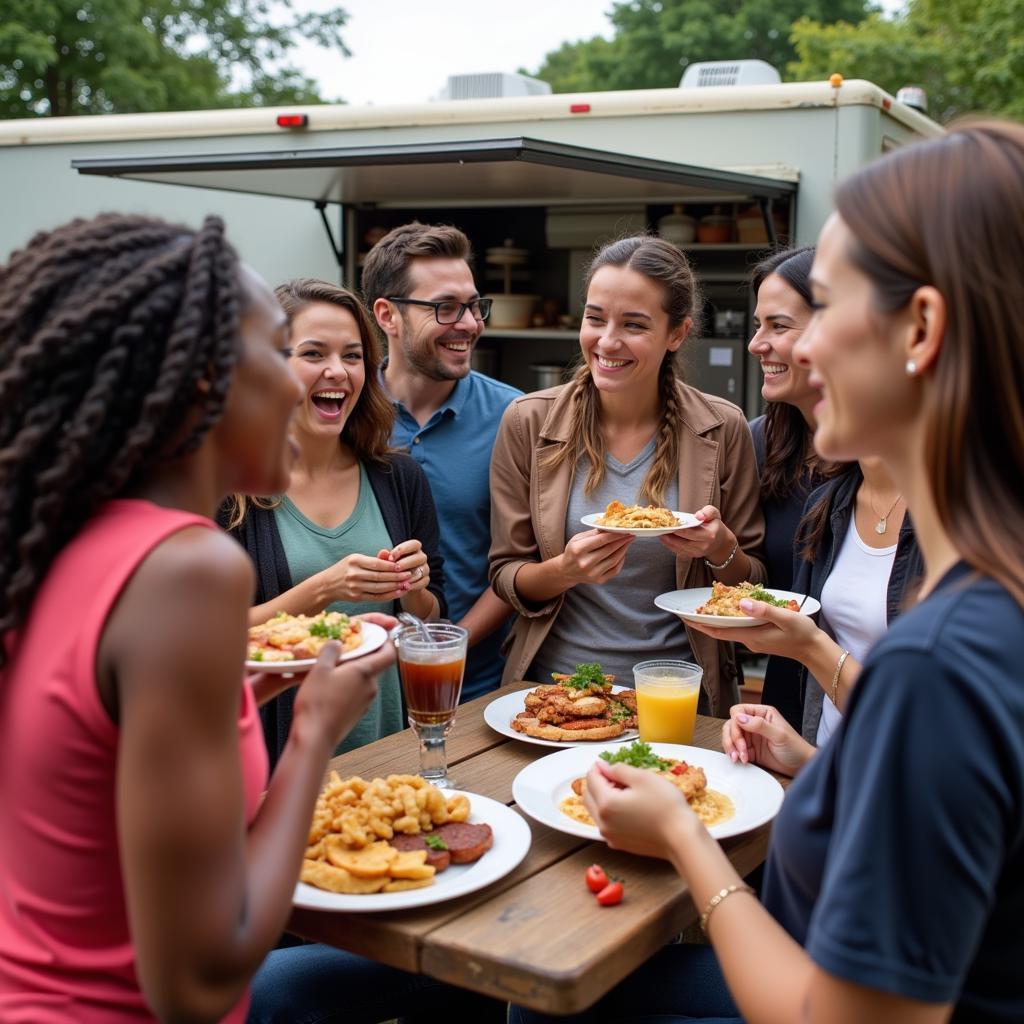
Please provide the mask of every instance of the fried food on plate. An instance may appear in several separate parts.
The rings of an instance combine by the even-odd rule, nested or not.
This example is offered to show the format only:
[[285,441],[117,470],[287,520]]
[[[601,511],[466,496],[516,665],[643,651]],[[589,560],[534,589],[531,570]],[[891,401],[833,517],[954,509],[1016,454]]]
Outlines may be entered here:
[[713,583],[711,596],[707,602],[695,609],[696,614],[702,614],[735,617],[744,617],[748,614],[739,608],[739,602],[744,599],[757,600],[773,606],[799,612],[799,604],[793,599],[786,600],[775,597],[760,585],[745,581],[734,586],[728,586],[717,581]]
[[679,520],[672,510],[651,505],[646,506],[634,505],[626,506],[616,500],[608,504],[602,517],[595,522],[599,526],[635,529],[661,529],[679,526]]
[[510,724],[514,730],[530,737],[557,741],[600,740],[615,738],[627,730],[636,728],[636,704],[634,690],[611,693],[614,676],[603,673],[600,664],[577,664],[574,674],[552,673],[555,685],[540,685],[525,695],[524,710],[514,717]]
[[344,653],[358,648],[363,640],[361,622],[339,612],[322,612],[313,616],[295,616],[280,612],[265,623],[249,628],[247,657],[248,661],[282,662],[316,658],[329,640],[340,640]]
[[468,863],[480,858],[493,844],[490,825],[467,823],[471,807],[466,795],[447,795],[417,775],[393,775],[368,781],[358,777],[343,779],[335,771],[317,800],[300,880],[331,892],[353,895],[400,891],[432,885],[436,874],[454,863]]
[[[707,788],[707,779],[703,768],[679,760],[660,757],[653,752],[648,744],[637,741],[614,752],[603,751],[601,758],[611,763],[625,763],[656,772],[680,790],[692,809],[706,826],[718,824],[734,816],[735,810],[732,800],[726,795]],[[573,779],[571,786],[573,792],[560,802],[560,810],[569,817],[584,824],[595,825],[582,799],[586,788],[586,778]]]

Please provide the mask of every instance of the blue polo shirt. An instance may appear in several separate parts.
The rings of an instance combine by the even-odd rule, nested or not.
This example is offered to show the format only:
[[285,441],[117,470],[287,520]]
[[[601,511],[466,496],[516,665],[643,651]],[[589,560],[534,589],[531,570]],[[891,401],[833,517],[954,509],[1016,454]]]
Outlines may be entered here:
[[[492,449],[502,414],[509,403],[522,394],[520,390],[472,370],[468,376],[458,380],[449,398],[422,428],[399,400],[392,399],[397,414],[390,443],[396,447],[407,449],[427,475],[437,510],[446,581],[445,590],[451,621],[458,621],[488,587],[488,554],[491,540],[489,471]],[[507,632],[507,625],[475,645],[469,652],[461,700],[475,698],[499,685],[504,664],[498,650]]]
[[963,563],[952,568],[926,600],[897,620],[867,658],[840,725],[791,786],[774,825],[763,890],[764,904],[821,968],[847,981],[916,1000],[954,1003],[953,1023],[1024,1021],[1024,927],[1024,610],[998,582],[977,576]]

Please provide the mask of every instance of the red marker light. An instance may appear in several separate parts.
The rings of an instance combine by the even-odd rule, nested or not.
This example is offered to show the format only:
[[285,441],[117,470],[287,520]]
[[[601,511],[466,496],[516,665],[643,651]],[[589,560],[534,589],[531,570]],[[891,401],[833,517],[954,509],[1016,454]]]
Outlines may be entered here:
[[277,115],[276,120],[277,126],[283,128],[304,128],[308,126],[308,115],[304,114],[289,114],[287,115]]
[[591,105],[587,103],[570,104],[570,113],[576,114],[581,113],[589,113],[591,110]]

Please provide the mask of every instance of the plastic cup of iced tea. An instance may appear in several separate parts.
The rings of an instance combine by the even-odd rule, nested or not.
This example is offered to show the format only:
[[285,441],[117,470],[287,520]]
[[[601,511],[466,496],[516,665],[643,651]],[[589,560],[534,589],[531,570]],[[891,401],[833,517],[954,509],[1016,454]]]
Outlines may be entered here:
[[420,748],[420,775],[439,788],[447,788],[453,785],[447,774],[446,739],[453,725],[463,680],[467,647],[468,631],[461,627],[446,623],[425,623],[426,637],[418,627],[407,627],[398,632],[395,641],[398,653],[398,666],[409,723],[418,739]]

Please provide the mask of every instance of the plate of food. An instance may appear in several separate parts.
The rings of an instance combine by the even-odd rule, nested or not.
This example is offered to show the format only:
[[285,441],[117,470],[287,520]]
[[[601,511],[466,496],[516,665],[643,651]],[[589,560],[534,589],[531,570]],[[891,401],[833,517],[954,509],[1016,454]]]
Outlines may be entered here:
[[525,766],[513,780],[513,796],[517,805],[530,817],[560,832],[600,841],[601,837],[582,800],[586,775],[597,757],[656,771],[678,788],[716,839],[745,833],[773,819],[781,805],[784,793],[781,785],[769,774],[755,765],[734,763],[723,753],[690,746],[635,741],[627,746],[610,746],[600,750],[575,748],[554,753]]
[[657,536],[691,528],[700,525],[701,521],[693,514],[675,511],[655,506],[625,505],[618,501],[611,501],[603,513],[593,513],[583,517],[581,521],[586,526],[610,532],[632,534],[636,536]]
[[816,599],[794,592],[764,587],[745,581],[732,587],[716,581],[711,588],[696,588],[665,593],[657,596],[653,602],[658,608],[675,614],[684,621],[724,628],[738,628],[764,625],[766,620],[745,615],[739,608],[739,601],[745,599],[756,600],[811,616],[820,610],[820,603]]
[[317,801],[301,873],[293,898],[295,907],[352,912],[377,912],[406,909],[447,901],[482,888],[511,872],[527,854],[533,834],[523,816],[497,800],[458,790],[439,790],[417,775],[396,775],[368,780],[357,777],[342,779],[333,771]]
[[635,690],[613,684],[614,676],[605,674],[598,663],[577,665],[573,674],[552,673],[553,683],[505,694],[490,702],[484,710],[484,720],[494,730],[513,739],[548,747],[593,746],[598,742],[631,740],[637,736]]
[[341,642],[343,652],[338,662],[357,658],[380,648],[388,637],[387,631],[378,625],[335,612],[322,612],[313,616],[295,616],[280,612],[265,623],[248,629],[247,659],[244,666],[249,671],[288,675],[307,671],[315,665],[320,651],[327,642],[333,639]]

